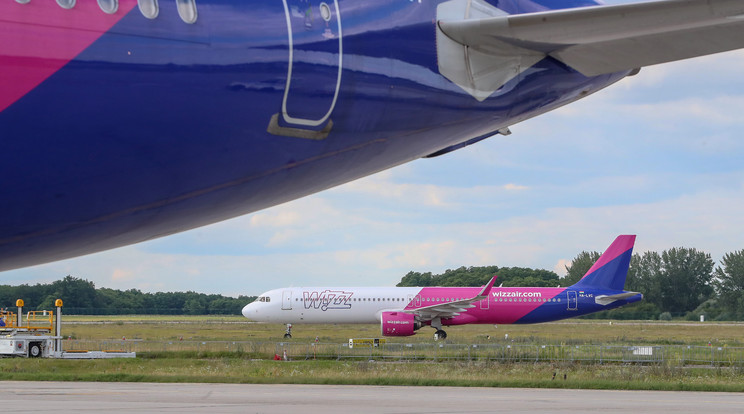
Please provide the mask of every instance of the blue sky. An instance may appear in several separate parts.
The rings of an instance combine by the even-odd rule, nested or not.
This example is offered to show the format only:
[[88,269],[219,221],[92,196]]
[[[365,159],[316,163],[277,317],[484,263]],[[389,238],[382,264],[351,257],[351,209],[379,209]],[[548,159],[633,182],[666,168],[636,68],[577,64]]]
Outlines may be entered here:
[[2,273],[3,284],[50,282],[68,274],[93,281],[99,287],[153,291],[193,291],[231,295],[254,295],[279,286],[318,285],[393,286],[410,270],[437,273],[464,265],[524,266],[565,272],[563,266],[582,250],[604,250],[617,234],[638,234],[635,251],[662,250],[677,246],[696,247],[718,260],[724,253],[744,248],[744,139],[739,135],[744,126],[744,52],[731,52],[687,61],[645,68],[637,75],[574,104],[512,127],[510,137],[498,136],[436,159],[422,159],[324,192],[246,216],[161,239],[78,258]]

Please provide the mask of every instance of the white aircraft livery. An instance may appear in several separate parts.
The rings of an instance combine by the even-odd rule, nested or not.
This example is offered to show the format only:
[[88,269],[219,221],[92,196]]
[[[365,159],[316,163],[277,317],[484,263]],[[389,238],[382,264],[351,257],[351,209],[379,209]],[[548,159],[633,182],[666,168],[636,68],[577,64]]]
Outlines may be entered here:
[[620,235],[616,239],[578,283],[568,287],[494,287],[496,275],[483,287],[302,287],[275,289],[262,294],[253,302],[245,306],[242,311],[245,317],[254,321],[289,324],[285,337],[291,337],[291,323],[338,323],[361,324],[380,323],[382,336],[410,336],[423,326],[428,325],[436,329],[435,337],[443,340],[447,335],[442,326],[473,324],[521,324],[547,322],[614,308],[642,300],[642,293],[625,291],[624,287],[635,239],[635,235]]

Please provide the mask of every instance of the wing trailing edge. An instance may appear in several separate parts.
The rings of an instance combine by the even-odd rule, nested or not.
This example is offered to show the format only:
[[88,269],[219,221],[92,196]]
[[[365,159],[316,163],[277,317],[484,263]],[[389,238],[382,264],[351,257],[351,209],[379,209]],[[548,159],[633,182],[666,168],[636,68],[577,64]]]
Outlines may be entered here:
[[588,7],[515,15],[454,19],[443,18],[438,21],[439,30],[450,39],[479,54],[497,56],[496,50],[533,57],[537,55],[553,57],[587,76],[591,76],[632,70],[645,66],[744,48],[744,0],[661,0],[639,3]]
[[433,305],[414,309],[406,310],[404,312],[414,314],[418,316],[419,320],[428,321],[437,318],[446,318],[456,316],[467,309],[475,307],[473,304],[487,298],[498,276],[493,276],[487,284],[483,286],[480,292],[475,296],[471,298],[443,303]]

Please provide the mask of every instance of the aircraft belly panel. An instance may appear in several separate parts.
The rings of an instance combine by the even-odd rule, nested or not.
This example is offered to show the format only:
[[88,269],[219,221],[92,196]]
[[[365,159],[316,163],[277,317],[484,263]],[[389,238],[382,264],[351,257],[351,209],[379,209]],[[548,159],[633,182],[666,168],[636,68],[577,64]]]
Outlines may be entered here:
[[[136,7],[124,15],[112,28],[34,88],[0,112],[0,178],[0,271],[84,254],[155,238],[266,208],[374,173],[499,129],[574,100],[580,91],[600,89],[620,78],[586,78],[547,58],[480,103],[438,73],[434,21],[437,2],[366,1],[338,0],[338,14],[333,14],[337,2],[329,0],[331,35],[338,29],[338,15],[343,22],[343,59],[331,36],[322,44],[302,46],[307,55],[338,58],[310,68],[287,88],[289,62],[286,15],[283,3],[273,0],[237,2],[198,0],[198,19],[193,25],[181,21],[174,2],[161,2],[157,19],[146,19]],[[323,140],[313,140],[273,134],[266,128],[285,103],[290,118],[320,120],[334,121]],[[4,2],[2,7],[59,7],[54,4]],[[10,28],[4,20],[0,25],[2,36]],[[296,125],[291,127],[327,128],[322,122],[318,126]],[[335,106],[329,91],[337,93]]]

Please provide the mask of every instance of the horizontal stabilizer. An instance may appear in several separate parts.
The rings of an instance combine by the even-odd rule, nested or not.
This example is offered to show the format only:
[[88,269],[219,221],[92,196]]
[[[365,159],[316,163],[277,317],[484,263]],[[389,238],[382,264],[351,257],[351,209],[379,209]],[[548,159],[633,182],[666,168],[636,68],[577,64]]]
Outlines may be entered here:
[[524,56],[529,51],[552,57],[588,76],[627,71],[645,66],[738,49],[744,47],[744,0],[664,0],[629,4],[585,7],[534,13],[465,19],[439,20],[439,28],[447,37],[469,48],[492,54],[495,49],[521,50]]
[[610,295],[600,295],[594,298],[596,303],[602,305],[608,305],[616,301],[621,300],[627,299],[634,296],[641,294],[637,292],[625,292],[620,294]]

